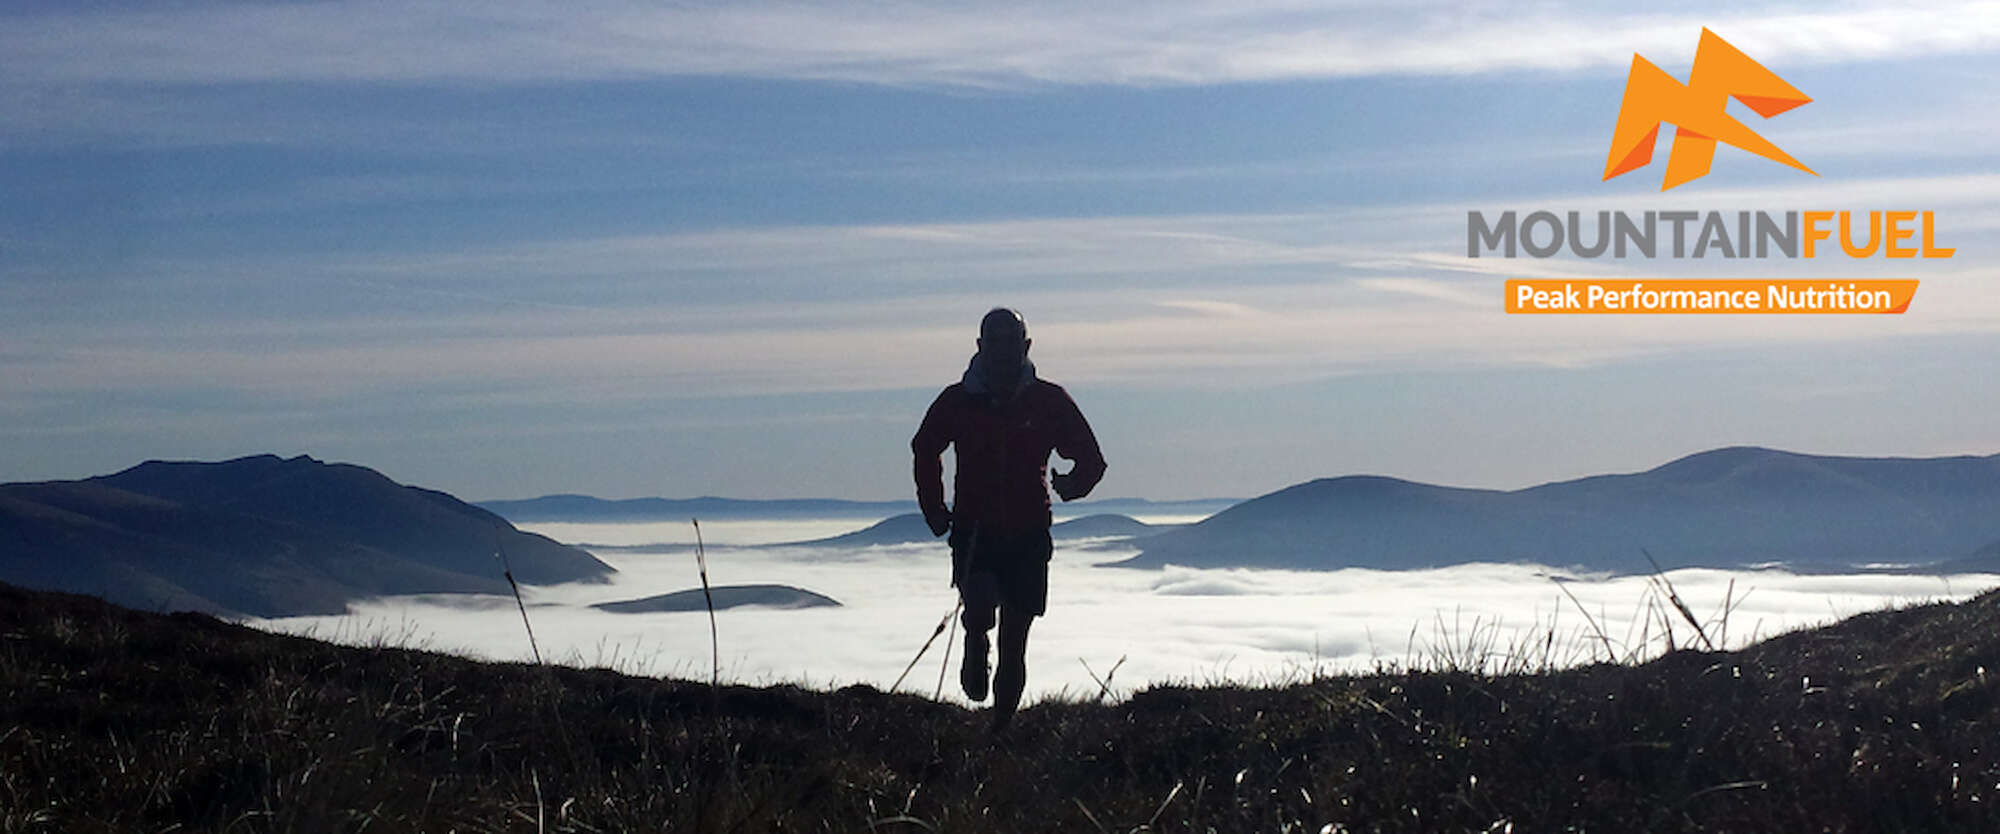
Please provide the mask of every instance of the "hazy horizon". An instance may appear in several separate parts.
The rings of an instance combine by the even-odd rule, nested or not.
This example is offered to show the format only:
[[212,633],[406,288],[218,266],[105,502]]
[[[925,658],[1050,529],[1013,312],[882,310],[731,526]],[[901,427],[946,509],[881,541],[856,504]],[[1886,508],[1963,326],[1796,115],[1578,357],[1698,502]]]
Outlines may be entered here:
[[[1355,476],[1380,476],[1445,487],[1515,491],[1602,475],[1638,474],[1698,453],[1739,446],[1733,445],[1698,449],[1634,469],[1585,472],[1553,480],[1498,486],[1420,480],[1376,471],[1330,473],[1272,486],[1247,495],[1202,495],[1178,498],[1148,498],[1135,495],[1095,494],[1075,502],[1064,502],[1051,495],[1051,508],[1058,520],[1075,517],[1097,504],[1121,501],[1142,501],[1165,504],[1217,504],[1242,502],[1313,480]],[[533,500],[558,496],[576,495],[608,501],[623,501],[659,498],[674,501],[713,499],[759,501],[826,500],[876,504],[915,502],[913,486],[907,494],[884,497],[860,497],[820,494],[790,494],[756,495],[703,493],[675,495],[651,494],[613,495],[582,490],[558,490],[509,495],[477,495],[453,494],[456,498],[474,504]],[[1915,459],[1954,457],[1989,457],[2000,454],[2000,450],[1926,455],[1869,455],[1824,453],[1798,449],[1761,446],[1776,451],[1813,456]],[[375,469],[399,483],[436,490],[436,485],[404,480],[387,471],[363,461],[337,460],[313,456],[322,462],[355,464]],[[110,474],[145,461],[134,461],[126,467],[53,480],[71,480]],[[1067,462],[1052,457],[1052,471],[1067,469]],[[952,470],[951,453],[945,455],[947,484]],[[241,455],[210,459],[210,462],[233,458]],[[254,451],[251,455],[271,453]]]

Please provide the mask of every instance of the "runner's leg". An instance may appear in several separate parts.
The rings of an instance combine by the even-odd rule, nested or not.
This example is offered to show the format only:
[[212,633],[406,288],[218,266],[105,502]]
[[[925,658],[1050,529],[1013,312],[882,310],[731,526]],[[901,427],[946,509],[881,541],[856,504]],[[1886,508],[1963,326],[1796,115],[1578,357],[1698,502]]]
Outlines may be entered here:
[[1028,635],[1035,615],[1002,606],[999,617],[999,662],[993,681],[995,699],[993,720],[995,731],[1003,729],[1010,721],[1020,701],[1025,685],[1025,655]]
[[969,574],[961,584],[961,598],[964,604],[961,620],[965,631],[965,642],[961,673],[961,685],[967,697],[974,702],[984,701],[988,687],[988,660],[990,649],[988,633],[994,628],[998,603],[997,584],[993,573],[983,571]]

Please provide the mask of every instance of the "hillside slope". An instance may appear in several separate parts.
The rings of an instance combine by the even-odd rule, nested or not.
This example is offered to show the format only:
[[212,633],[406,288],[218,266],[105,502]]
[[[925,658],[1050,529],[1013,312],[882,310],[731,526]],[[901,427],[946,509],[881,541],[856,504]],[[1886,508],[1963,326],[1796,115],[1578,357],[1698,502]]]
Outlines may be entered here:
[[[906,513],[889,517],[862,529],[838,535],[809,540],[772,544],[765,547],[861,547],[940,542],[945,540],[932,533],[921,513]],[[1161,529],[1163,525],[1152,525],[1124,515],[1104,513],[1084,516],[1053,523],[1050,528],[1051,538],[1058,541],[1097,537],[1146,535]]]
[[495,551],[504,548],[517,580],[535,584],[601,579],[613,570],[590,554],[514,528],[503,519],[442,492],[399,484],[370,468],[261,454],[222,462],[150,461],[116,473],[82,480],[0,484],[0,580],[41,588],[96,594],[133,607],[267,616],[342,613],[350,600],[373,595],[448,592],[506,593]]
[[720,610],[749,606],[788,609],[820,607],[837,607],[841,604],[832,598],[805,589],[779,584],[750,584],[746,585],[722,585],[711,588],[694,588],[635,599],[598,603],[591,608],[614,613],[645,613]]
[[1693,454],[1644,472],[1590,477],[1510,491],[1445,487],[1376,476],[1348,476],[1310,481],[1240,503],[1197,524],[1148,537],[1128,566],[1267,567],[1301,569],[1352,567],[1411,569],[1479,561],[1524,562],[1622,572],[1649,571],[1643,548],[1668,566],[1732,567],[1777,562],[1814,567],[1883,563],[1932,564],[1966,556],[2000,537],[2000,457],[1870,458],[1808,455],[1754,447],[1732,447]]
[[828,692],[633,678],[608,671],[488,664],[421,651],[345,647],[255,631],[194,614],[158,615],[118,608],[93,598],[0,589],[0,830],[68,832],[147,830],[780,831],[1206,831],[2000,831],[2000,620],[2000,591],[1970,601],[1875,613],[1728,653],[1681,652],[1638,667],[1602,665],[1542,675],[1403,674],[1327,677],[1278,688],[1155,688],[1114,704],[1043,703],[1024,710],[1008,738],[988,741],[979,714],[922,698],[854,687]]

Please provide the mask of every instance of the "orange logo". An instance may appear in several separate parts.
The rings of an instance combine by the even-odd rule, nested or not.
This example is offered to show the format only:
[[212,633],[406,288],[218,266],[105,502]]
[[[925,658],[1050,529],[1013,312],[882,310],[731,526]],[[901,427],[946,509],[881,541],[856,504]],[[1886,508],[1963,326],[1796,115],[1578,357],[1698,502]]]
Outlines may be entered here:
[[1604,174],[1605,181],[1650,163],[1661,121],[1674,124],[1676,131],[1662,187],[1664,191],[1706,175],[1710,170],[1717,140],[1811,174],[1817,174],[1725,112],[1727,98],[1733,97],[1766,119],[1812,100],[1711,31],[1703,28],[1688,83],[1684,85],[1635,52]]

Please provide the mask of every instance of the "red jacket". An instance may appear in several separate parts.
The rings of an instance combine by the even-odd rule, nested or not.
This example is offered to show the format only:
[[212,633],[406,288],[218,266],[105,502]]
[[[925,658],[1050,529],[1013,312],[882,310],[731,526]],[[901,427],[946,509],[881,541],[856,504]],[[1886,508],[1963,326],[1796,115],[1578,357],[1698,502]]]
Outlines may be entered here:
[[1051,521],[1047,474],[1050,451],[1076,463],[1070,474],[1077,498],[1089,492],[1103,476],[1107,466],[1089,424],[1065,390],[1055,383],[1036,378],[1007,405],[996,408],[989,399],[969,392],[961,381],[946,387],[930,406],[912,442],[918,503],[926,518],[936,518],[945,511],[941,456],[947,445],[956,444],[955,505],[950,513],[955,527],[974,525],[1001,533],[1049,528]]

